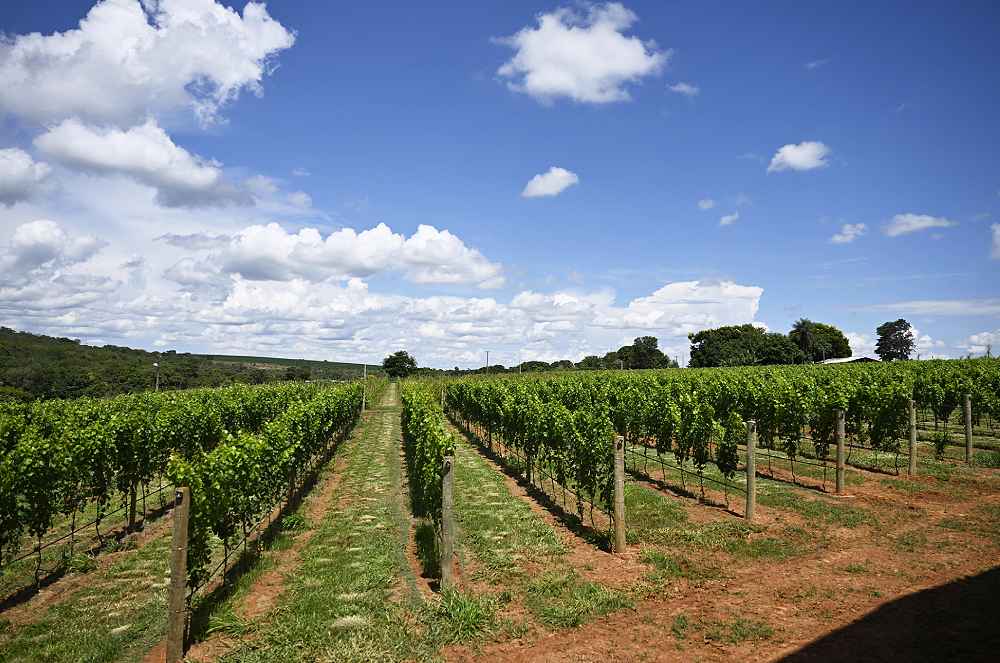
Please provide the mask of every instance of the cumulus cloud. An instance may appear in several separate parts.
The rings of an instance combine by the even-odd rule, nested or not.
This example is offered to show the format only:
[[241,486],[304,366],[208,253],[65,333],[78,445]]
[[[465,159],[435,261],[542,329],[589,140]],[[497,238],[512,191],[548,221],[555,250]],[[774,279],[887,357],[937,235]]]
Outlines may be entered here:
[[190,109],[204,122],[216,121],[220,108],[246,90],[259,94],[263,78],[271,69],[273,56],[294,44],[294,34],[270,17],[263,3],[248,2],[241,13],[211,0],[102,0],[92,8],[76,29],[45,35],[37,33],[18,35],[0,41],[0,111],[45,124],[76,116],[92,122],[126,125],[142,121],[150,112],[159,115],[180,109]]
[[51,169],[46,163],[35,162],[28,153],[18,148],[0,149],[0,205],[10,205],[29,199],[40,184],[48,175]]
[[569,8],[562,8],[537,16],[537,26],[526,27],[515,34],[496,41],[514,49],[515,55],[497,70],[511,90],[529,95],[542,102],[549,102],[560,97],[583,103],[605,103],[625,101],[631,99],[627,86],[662,70],[671,54],[659,50],[655,43],[624,34],[637,20],[637,16],[618,2],[589,6],[585,13]]
[[109,127],[94,127],[86,125],[76,119],[67,119],[34,139],[35,146],[49,158],[66,166],[89,172],[127,176],[156,189],[158,202],[168,207],[190,207],[206,205],[245,204],[252,202],[250,196],[225,180],[219,164],[199,157],[176,145],[159,125],[152,119],[126,130]]
[[894,237],[915,232],[936,228],[944,228],[958,225],[953,221],[943,217],[937,217],[921,214],[905,213],[895,215],[888,223],[884,229],[885,234],[890,237]]
[[806,171],[824,167],[829,163],[825,160],[831,151],[823,142],[811,141],[805,141],[798,144],[786,144],[777,150],[768,167],[767,172],[780,172],[785,170]]
[[700,94],[700,88],[692,84],[684,82],[678,82],[678,83],[668,86],[668,89],[674,92],[685,96],[692,97],[696,96]]
[[994,259],[1000,259],[1000,224],[991,224],[992,240],[991,257]]
[[863,223],[855,224],[843,224],[840,231],[832,236],[830,242],[837,244],[844,244],[852,242],[862,235],[866,233],[868,227]]
[[486,259],[480,252],[465,245],[461,239],[446,230],[439,230],[429,225],[420,225],[415,233],[409,237],[393,232],[385,223],[360,232],[348,227],[331,233],[324,237],[316,228],[305,228],[293,234],[286,231],[277,223],[248,227],[232,238],[229,243],[217,256],[222,272],[239,274],[246,279],[285,281],[297,278],[314,281],[330,278],[365,277],[384,271],[399,270],[412,282],[428,284],[475,284],[482,288],[500,287],[504,281],[502,266]]
[[85,235],[72,237],[58,224],[50,220],[37,220],[17,226],[5,250],[0,255],[0,264],[5,275],[21,275],[41,267],[48,266],[58,267],[85,261],[107,244],[94,237]]
[[725,215],[720,218],[720,226],[727,226],[732,224],[736,222],[740,217],[739,211],[734,211],[732,214]]
[[525,198],[548,197],[557,195],[567,188],[579,182],[579,177],[574,173],[560,167],[553,166],[547,172],[535,175],[526,185],[520,195]]
[[988,349],[992,356],[996,356],[997,350],[1000,350],[1000,329],[990,331],[986,331],[968,336],[964,343],[959,346],[968,352],[977,355],[986,354]]
[[709,198],[698,200],[697,206],[701,210],[709,210],[715,207],[716,204],[714,200]]

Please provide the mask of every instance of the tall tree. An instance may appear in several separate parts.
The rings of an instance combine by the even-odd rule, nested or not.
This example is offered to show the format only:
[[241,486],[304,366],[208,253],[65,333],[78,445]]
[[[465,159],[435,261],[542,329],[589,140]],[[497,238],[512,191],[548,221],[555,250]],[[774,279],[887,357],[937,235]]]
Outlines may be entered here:
[[705,367],[801,363],[806,358],[799,347],[786,336],[779,333],[768,333],[755,325],[746,324],[735,326],[726,326],[714,329],[705,330],[689,335],[691,343],[691,355],[689,367]]
[[877,339],[875,351],[882,361],[901,360],[909,359],[913,351],[915,343],[911,325],[904,318],[884,323],[876,329]]
[[833,358],[850,357],[852,353],[848,340],[841,330],[831,325],[815,322],[804,318],[795,322],[788,336],[802,351],[808,361],[817,362]]
[[393,378],[402,378],[406,377],[415,371],[417,367],[416,359],[403,349],[393,354],[386,357],[383,361],[382,367],[388,375]]

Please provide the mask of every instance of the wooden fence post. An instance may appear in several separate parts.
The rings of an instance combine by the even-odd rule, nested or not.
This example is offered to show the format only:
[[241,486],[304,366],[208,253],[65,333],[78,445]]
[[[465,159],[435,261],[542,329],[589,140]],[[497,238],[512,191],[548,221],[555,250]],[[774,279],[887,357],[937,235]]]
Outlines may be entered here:
[[963,409],[966,447],[966,462],[972,465],[973,459],[973,450],[972,419],[971,395],[967,393],[964,396]]
[[190,512],[190,488],[180,486],[175,493],[175,506],[173,510],[173,526],[170,562],[170,585],[168,599],[168,624],[166,648],[166,663],[178,663],[183,660],[185,645],[187,566],[188,525]]
[[135,532],[137,515],[137,492],[138,480],[129,487],[129,498],[128,519],[127,532]]
[[453,569],[454,545],[455,540],[453,507],[454,503],[453,486],[453,470],[454,460],[453,456],[449,455],[444,458],[442,481],[442,539],[440,564],[441,570],[441,586],[442,590],[454,587]]
[[911,398],[909,401],[909,457],[908,474],[912,476],[916,473],[916,457],[917,435],[916,412],[915,401]]
[[625,483],[624,474],[624,436],[616,436],[614,446],[614,551],[622,554],[626,549],[625,524],[625,504],[624,487]]
[[746,445],[747,449],[746,472],[746,495],[745,518],[747,522],[752,522],[754,516],[756,499],[756,481],[755,450],[757,438],[756,425],[756,421],[752,420],[747,422],[747,436]]
[[845,453],[845,411],[837,409],[836,412],[836,443],[837,447],[836,468],[836,493],[841,496],[844,492],[846,453]]

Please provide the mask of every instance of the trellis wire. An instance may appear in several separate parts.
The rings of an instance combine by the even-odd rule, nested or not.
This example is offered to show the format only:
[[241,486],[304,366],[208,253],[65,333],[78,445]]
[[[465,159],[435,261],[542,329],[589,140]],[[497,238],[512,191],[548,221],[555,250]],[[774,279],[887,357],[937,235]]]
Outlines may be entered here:
[[[36,545],[28,552],[10,561],[4,563],[0,568],[1,569],[33,556],[89,527],[121,512],[128,508],[129,504],[124,504],[118,508],[105,514],[100,517],[73,529],[69,532],[57,538],[40,545]],[[172,486],[164,486],[152,491],[143,494],[144,497],[152,496]]]

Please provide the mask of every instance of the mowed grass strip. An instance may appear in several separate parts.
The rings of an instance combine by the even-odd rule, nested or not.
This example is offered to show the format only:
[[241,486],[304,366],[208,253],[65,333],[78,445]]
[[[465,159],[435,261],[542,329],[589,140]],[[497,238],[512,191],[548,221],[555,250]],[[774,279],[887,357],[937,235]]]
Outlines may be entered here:
[[405,550],[405,525],[410,520],[398,497],[401,471],[399,453],[400,425],[398,408],[392,398],[389,406],[378,409],[342,449],[345,456],[343,476],[324,519],[301,553],[301,564],[289,583],[278,606],[252,627],[252,634],[222,660],[229,661],[374,661],[434,660],[443,645],[474,639],[495,627],[496,601],[453,591],[426,601],[415,589]]
[[18,626],[0,619],[0,660],[7,662],[23,662],[136,661],[163,638],[166,630],[166,602],[169,571],[168,561],[169,539],[161,536],[138,549],[116,554],[112,561],[90,571],[83,585],[64,599],[46,609],[42,608],[39,616],[28,625]]
[[494,595],[501,612],[497,621],[509,633],[518,634],[524,625],[504,618],[502,608],[509,604],[526,608],[537,624],[550,628],[574,627],[613,611],[634,606],[634,592],[613,588],[587,579],[573,566],[569,556],[570,550],[553,527],[523,499],[511,493],[502,474],[490,464],[460,436],[456,449],[455,506],[459,532],[459,551],[474,570],[472,578],[503,589]]

